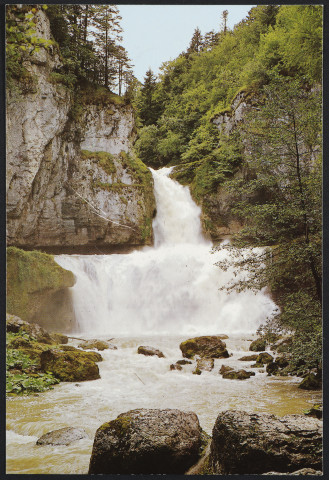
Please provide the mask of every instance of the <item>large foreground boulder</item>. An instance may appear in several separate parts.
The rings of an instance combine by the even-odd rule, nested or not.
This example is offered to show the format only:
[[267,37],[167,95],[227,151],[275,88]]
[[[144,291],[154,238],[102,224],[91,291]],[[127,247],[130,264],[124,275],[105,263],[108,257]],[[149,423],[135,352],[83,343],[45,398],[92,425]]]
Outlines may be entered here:
[[229,356],[226,348],[226,344],[221,340],[221,336],[202,336],[189,339],[185,341],[180,344],[180,348],[182,352],[183,357],[188,358],[194,358],[195,354],[205,358],[228,358]]
[[88,474],[182,474],[198,461],[200,457],[202,442],[202,431],[196,414],[192,412],[184,412],[173,409],[160,410],[156,409],[138,409],[121,414],[116,419],[102,425],[96,432]]
[[213,430],[210,458],[209,462],[213,473],[222,475],[233,474],[263,474],[271,471],[278,472],[293,472],[305,468],[312,468],[320,471],[322,467],[322,422],[318,419],[301,415],[287,415],[283,417],[278,417],[274,415],[249,413],[241,411],[224,411],[217,418]]
[[84,381],[98,379],[100,378],[98,365],[94,362],[98,362],[102,360],[102,358],[100,354],[96,352],[82,352],[75,348],[75,351],[67,350],[50,349],[42,352],[40,357],[41,367],[42,371],[53,373],[55,377],[62,381]]
[[83,428],[65,427],[60,429],[49,432],[43,435],[37,440],[36,445],[68,445],[74,442],[83,438],[87,438],[88,436],[86,432]]

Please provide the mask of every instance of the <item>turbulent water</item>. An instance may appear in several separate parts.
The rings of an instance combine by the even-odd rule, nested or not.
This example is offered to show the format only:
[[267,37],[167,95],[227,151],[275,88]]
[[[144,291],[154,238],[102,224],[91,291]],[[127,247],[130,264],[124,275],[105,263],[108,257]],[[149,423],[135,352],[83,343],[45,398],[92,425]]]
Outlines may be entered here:
[[[217,415],[222,411],[230,408],[278,414],[300,413],[317,399],[315,393],[297,390],[298,378],[268,377],[265,372],[256,370],[256,375],[245,381],[225,380],[217,372],[223,363],[235,367],[250,368],[251,362],[243,363],[238,359],[247,352],[255,329],[276,307],[264,293],[254,294],[250,292],[229,295],[218,289],[233,276],[233,271],[223,272],[214,264],[220,257],[228,254],[224,251],[211,254],[211,243],[203,238],[200,223],[200,210],[191,199],[189,190],[168,178],[169,168],[153,172],[157,205],[157,215],[154,222],[155,245],[126,255],[64,256],[55,257],[59,264],[75,273],[77,282],[73,289],[73,299],[78,325],[75,337],[112,339],[118,350],[106,350],[102,352],[103,361],[99,363],[101,379],[92,381],[75,383],[62,383],[50,391],[34,396],[10,399],[7,404],[7,473],[28,474],[87,474],[95,430],[102,424],[115,418],[119,414],[135,408],[175,408],[196,413],[203,429],[210,434]],[[205,334],[228,333],[230,338],[226,342],[231,357],[227,359],[216,359],[214,369],[199,376],[191,374],[196,365],[185,365],[182,371],[170,371],[170,365],[182,357],[178,344],[189,336]],[[35,441],[43,434],[65,426],[84,427],[89,437],[66,446],[36,446]],[[138,345],[150,345],[164,352],[165,358],[151,357],[137,354]],[[79,340],[71,340],[71,344],[77,345]]]
[[256,294],[249,292],[228,294],[218,289],[231,279],[233,274],[232,269],[224,272],[214,265],[217,260],[227,257],[228,253],[224,250],[211,253],[212,244],[204,238],[201,230],[200,209],[192,200],[188,187],[183,186],[169,178],[170,168],[166,168],[153,172],[157,207],[157,215],[153,223],[154,235],[154,247],[147,247],[129,254],[73,256],[65,255],[57,257],[57,261],[61,266],[74,272],[78,280],[73,289],[74,307],[80,333],[120,335],[161,334],[195,334],[238,333],[255,332],[257,328],[275,309],[273,302],[262,292]]

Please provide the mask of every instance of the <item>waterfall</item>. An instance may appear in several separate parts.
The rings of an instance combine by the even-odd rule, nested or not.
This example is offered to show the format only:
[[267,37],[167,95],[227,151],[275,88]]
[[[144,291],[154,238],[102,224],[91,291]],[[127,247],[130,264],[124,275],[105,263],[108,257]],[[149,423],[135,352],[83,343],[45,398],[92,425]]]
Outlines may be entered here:
[[78,325],[79,332],[90,336],[103,335],[119,336],[164,335],[196,335],[230,333],[252,333],[275,309],[275,304],[262,292],[254,293],[250,291],[229,294],[218,289],[229,281],[234,274],[232,270],[222,271],[213,264],[228,255],[224,250],[211,253],[211,243],[205,239],[202,233],[200,218],[201,210],[193,201],[188,188],[169,178],[170,168],[164,168],[156,171],[152,170],[157,208],[157,215],[153,222],[154,236],[154,247],[148,247],[126,254],[98,255],[61,255],[56,257],[56,261],[63,267],[72,271],[78,279],[72,290],[73,304]]

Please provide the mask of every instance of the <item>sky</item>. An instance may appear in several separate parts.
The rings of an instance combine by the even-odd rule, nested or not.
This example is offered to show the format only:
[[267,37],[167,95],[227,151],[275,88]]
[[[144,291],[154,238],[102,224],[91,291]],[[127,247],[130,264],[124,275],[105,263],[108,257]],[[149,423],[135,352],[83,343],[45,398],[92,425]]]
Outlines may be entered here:
[[227,26],[231,29],[248,14],[253,5],[149,5],[138,4],[130,5],[119,5],[118,6],[122,19],[120,23],[124,31],[122,44],[126,49],[134,67],[134,74],[142,83],[146,72],[150,67],[157,76],[160,67],[163,62],[175,59],[179,54],[187,49],[195,29],[198,27],[203,35],[212,30],[219,31],[221,27],[222,15],[223,10],[228,10]]

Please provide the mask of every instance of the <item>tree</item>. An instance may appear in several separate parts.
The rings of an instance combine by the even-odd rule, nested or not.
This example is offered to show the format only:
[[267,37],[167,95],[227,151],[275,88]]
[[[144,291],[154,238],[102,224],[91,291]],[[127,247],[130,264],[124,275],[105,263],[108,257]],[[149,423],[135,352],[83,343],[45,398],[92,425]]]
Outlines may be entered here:
[[187,54],[189,55],[193,53],[198,53],[202,50],[203,42],[203,38],[200,30],[198,29],[200,28],[196,28],[194,32],[188,48],[187,50]]
[[226,34],[227,30],[227,22],[228,14],[228,10],[224,10],[222,13],[222,21],[223,29],[223,33]]
[[[282,311],[269,322],[269,326],[294,331],[297,344],[304,343],[304,353],[313,334],[318,338],[321,334],[322,286],[321,261],[321,97],[319,89],[311,90],[305,81],[276,76],[262,91],[266,101],[262,107],[252,112],[241,127],[241,141],[245,148],[248,168],[255,173],[252,178],[231,182],[235,192],[239,189],[240,199],[234,211],[247,223],[235,240],[236,265],[238,269],[248,266],[249,278],[234,283],[228,288],[262,288],[269,286],[275,300]],[[250,246],[268,247],[262,253],[243,258],[236,248]],[[318,340],[311,345],[318,347],[310,356],[315,361],[307,366],[319,367],[321,358],[321,344]],[[293,350],[297,360],[301,362],[301,351]]]
[[158,107],[154,97],[156,86],[156,78],[152,70],[150,69],[145,73],[144,83],[140,91],[139,106],[139,114],[140,118],[145,126],[150,125],[155,123],[158,117]]
[[119,21],[123,18],[119,14],[118,8],[114,5],[94,5],[94,9],[93,24],[96,29],[94,34],[95,38],[95,44],[97,48],[98,54],[102,57],[104,66],[103,71],[103,80],[104,86],[108,88],[113,85],[113,78],[114,74],[113,65],[110,61],[110,57],[113,56],[115,50],[116,42],[123,40],[120,34],[122,31]]

